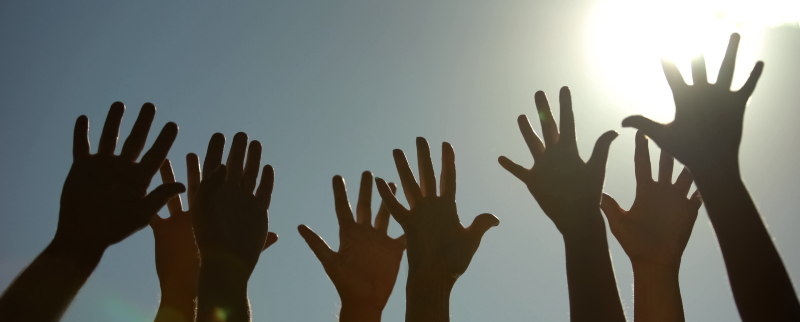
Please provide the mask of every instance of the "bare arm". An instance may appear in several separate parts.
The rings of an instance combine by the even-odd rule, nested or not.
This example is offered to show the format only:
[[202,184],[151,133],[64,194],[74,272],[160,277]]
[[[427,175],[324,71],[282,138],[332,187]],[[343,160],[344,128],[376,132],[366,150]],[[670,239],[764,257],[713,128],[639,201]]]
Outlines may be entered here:
[[517,121],[536,164],[531,169],[527,169],[502,156],[498,161],[507,170],[526,184],[529,190],[547,216],[552,220],[564,237],[570,305],[570,317],[572,321],[625,321],[607,243],[605,227],[599,207],[605,176],[605,168],[610,145],[617,135],[614,131],[607,132],[600,137],[588,162],[582,160],[578,152],[570,92],[567,87],[563,87],[560,94],[561,114],[561,134],[558,129],[545,94],[541,92],[536,93],[536,104],[541,120],[544,139],[544,144],[533,130],[526,116],[521,115]]
[[733,34],[716,83],[708,84],[704,59],[700,57],[692,62],[693,85],[686,84],[673,62],[663,61],[665,74],[672,90],[676,105],[675,120],[668,124],[659,124],[640,116],[633,116],[623,120],[623,125],[638,128],[650,137],[663,149],[673,155],[690,169],[705,202],[709,217],[716,233],[726,266],[736,304],[743,321],[783,321],[800,319],[800,307],[788,274],[765,226],[741,179],[738,158],[745,107],[754,90],[763,69],[763,63],[758,62],[744,86],[738,91],[730,91],[739,39],[739,34]]
[[73,163],[62,192],[58,226],[56,235],[51,243],[30,266],[25,269],[9,287],[0,299],[0,321],[58,321],[96,266],[106,249],[146,226],[151,217],[171,198],[184,190],[183,184],[178,183],[163,184],[147,195],[147,189],[151,180],[164,160],[177,134],[178,128],[174,123],[167,123],[152,147],[144,156],[140,162],[136,162],[144,146],[155,112],[155,106],[149,103],[144,105],[129,137],[124,144],[120,155],[114,155],[120,123],[126,106],[118,101],[111,106],[101,137],[97,154],[90,154],[88,135],[88,118],[81,116],[76,123],[74,135]]

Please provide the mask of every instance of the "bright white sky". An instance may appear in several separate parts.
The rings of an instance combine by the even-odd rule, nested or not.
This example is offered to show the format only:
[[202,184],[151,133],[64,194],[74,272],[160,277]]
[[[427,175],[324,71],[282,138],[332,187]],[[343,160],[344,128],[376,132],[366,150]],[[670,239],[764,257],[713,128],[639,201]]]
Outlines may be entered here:
[[[458,198],[461,221],[469,224],[478,213],[492,212],[502,223],[488,232],[468,271],[455,286],[451,303],[452,321],[567,321],[568,303],[562,238],[523,186],[496,163],[500,154],[527,165],[532,161],[514,121],[520,113],[535,114],[533,94],[541,88],[553,99],[563,84],[572,87],[580,151],[587,158],[598,135],[612,128],[622,133],[612,146],[605,189],[626,207],[633,201],[633,130],[620,128],[623,117],[638,113],[668,122],[674,110],[658,57],[674,57],[686,72],[690,57],[701,51],[706,54],[710,75],[715,75],[730,32],[739,31],[743,36],[734,88],[743,82],[756,60],[766,61],[765,72],[748,108],[741,154],[743,174],[793,278],[800,279],[800,243],[797,189],[800,129],[794,120],[800,118],[798,6],[796,1],[740,1],[528,0],[444,0],[368,1],[286,0],[225,2],[148,0],[132,2],[1,1],[0,9],[0,149],[0,279],[2,289],[48,244],[56,229],[60,190],[71,163],[71,133],[76,116],[89,115],[94,148],[109,105],[118,99],[129,106],[121,131],[128,134],[141,104],[150,100],[158,107],[154,130],[171,120],[178,123],[181,131],[170,155],[179,181],[185,179],[184,155],[193,151],[203,156],[210,134],[221,131],[230,139],[239,130],[264,143],[264,159],[276,168],[276,184],[269,227],[280,235],[280,241],[265,253],[250,283],[250,298],[257,321],[335,321],[340,303],[334,287],[295,229],[298,224],[308,224],[336,249],[338,242],[330,178],[342,174],[350,185],[352,204],[361,171],[369,170],[386,179],[398,181],[390,150],[401,147],[413,160],[415,136],[425,136],[431,142],[435,159],[440,153],[439,142],[446,140],[455,146],[458,171]],[[108,250],[102,262],[69,310],[64,321],[149,321],[155,316],[159,297],[151,230],[147,228]],[[688,321],[732,321],[738,318],[714,235],[703,210],[683,258],[681,286]],[[609,242],[620,290],[629,318],[633,316],[632,274],[627,257],[609,233]],[[384,314],[387,322],[403,319],[406,263]],[[389,234],[400,235],[398,224],[392,223]]]

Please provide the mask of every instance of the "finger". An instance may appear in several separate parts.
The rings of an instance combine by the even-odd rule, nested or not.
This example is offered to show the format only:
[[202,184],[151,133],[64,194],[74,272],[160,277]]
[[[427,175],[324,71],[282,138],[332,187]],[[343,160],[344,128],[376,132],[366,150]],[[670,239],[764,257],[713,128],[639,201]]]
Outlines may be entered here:
[[243,132],[239,132],[234,136],[226,164],[228,171],[226,182],[233,186],[239,186],[242,179],[243,167],[247,146],[248,138],[247,134]]
[[436,196],[436,184],[435,173],[433,168],[429,145],[427,141],[422,137],[417,137],[416,142],[417,150],[418,166],[420,173],[420,187],[422,196]]
[[658,182],[663,183],[672,184],[673,171],[674,165],[674,158],[668,153],[662,149],[661,151],[659,163],[659,171]]
[[120,102],[114,102],[111,106],[105,122],[98,146],[97,154],[108,155],[113,155],[118,138],[120,125],[125,109],[125,105]]
[[226,139],[222,133],[215,133],[210,139],[205,159],[204,160],[202,171],[203,174],[211,175],[212,172],[216,170],[221,163]]
[[699,190],[696,190],[692,195],[690,199],[691,202],[695,209],[699,209],[702,205],[703,202],[702,197],[700,194]]
[[394,239],[395,241],[398,245],[402,246],[403,249],[406,249],[406,238],[405,234],[402,235]]
[[637,186],[644,185],[653,181],[649,151],[649,144],[647,139],[642,131],[637,131],[635,139],[635,153],[634,155],[635,171]]
[[[165,184],[170,183],[175,183],[174,171],[171,165],[171,163],[168,159],[164,161],[160,170],[162,182]],[[178,195],[171,199],[167,204],[169,212],[171,216],[175,216],[182,213],[182,205],[180,195]]]
[[161,166],[167,155],[178,133],[178,126],[172,122],[168,122],[164,127],[151,148],[145,154],[142,158],[140,163],[146,174],[151,176],[155,174]]
[[268,232],[267,238],[265,242],[265,244],[262,250],[262,252],[274,244],[278,241],[278,235],[272,232]]
[[149,132],[152,123],[156,112],[156,107],[150,103],[145,103],[143,106],[128,138],[126,139],[120,154],[121,157],[127,160],[136,161],[144,148]]
[[341,176],[337,175],[333,177],[333,188],[335,204],[335,209],[338,220],[339,225],[342,226],[347,224],[354,223],[353,215],[347,196],[346,188],[344,179]]
[[669,85],[673,92],[681,90],[688,86],[682,76],[679,70],[673,61],[665,59],[662,59],[662,68]]
[[405,155],[401,149],[394,149],[393,155],[396,166],[406,198],[409,203],[409,206],[413,208],[417,201],[422,199],[422,194],[419,186],[417,183],[413,173],[409,166]]
[[261,179],[260,183],[256,191],[255,198],[256,196],[257,201],[262,208],[263,209],[268,209],[270,205],[271,201],[271,196],[273,192],[274,184],[274,170],[271,165],[267,165],[263,167]]
[[84,159],[90,155],[90,143],[88,138],[89,124],[88,116],[82,115],[76,120],[74,131],[73,146],[73,156],[74,160]]
[[551,111],[549,103],[545,94],[543,91],[538,91],[535,95],[535,102],[540,120],[546,148],[549,148],[559,141],[559,136],[558,129]]
[[442,163],[441,188],[441,196],[449,200],[455,200],[456,196],[456,171],[454,151],[452,146],[447,142],[443,142],[442,147]]
[[569,146],[577,151],[577,147],[573,109],[570,90],[567,86],[561,88],[559,97],[560,109],[560,128],[559,141]]
[[325,241],[308,227],[304,225],[298,226],[298,230],[300,234],[304,239],[313,252],[320,261],[324,265],[328,262],[334,257],[335,253],[328,245]]
[[[166,183],[157,187],[146,196],[144,201],[145,205],[146,213],[151,216],[156,214],[169,200],[181,193],[185,192],[185,188],[183,184],[179,183]],[[150,221],[152,217],[148,217],[148,222]]]
[[165,219],[161,218],[157,213],[150,218],[149,226],[154,230],[154,234],[155,232],[160,226],[164,220]]
[[692,182],[693,182],[693,178],[688,168],[684,167],[682,171],[675,182],[675,188],[679,191],[682,196],[686,196],[690,190]]
[[737,92],[746,96],[747,97],[751,96],[762,73],[763,72],[764,64],[762,61],[757,62],[748,79],[742,88]]
[[596,169],[595,171],[599,171],[604,174],[609,152],[610,146],[614,139],[618,136],[617,132],[612,130],[605,133],[597,140],[592,154],[590,158],[587,163],[590,166]]
[[[383,234],[388,234],[389,221],[390,213],[384,202],[382,202],[377,213],[375,220],[375,226],[376,230],[377,230]],[[393,195],[396,195],[397,186],[393,183],[389,183],[389,186]]]
[[707,74],[704,56],[701,54],[700,56],[693,58],[691,66],[692,70],[693,85],[708,84]]
[[606,216],[609,223],[609,227],[614,231],[616,231],[616,227],[618,226],[621,219],[625,212],[614,199],[609,194],[603,193],[600,206],[601,209]]
[[726,53],[721,65],[718,75],[716,84],[725,88],[729,90],[731,85],[734,72],[736,59],[740,40],[740,35],[737,33],[732,33],[730,37],[729,43],[727,48]]
[[376,178],[376,183],[378,191],[382,199],[384,205],[385,205],[389,212],[395,219],[398,223],[402,224],[407,215],[408,211],[399,202],[396,198],[394,194],[397,190],[392,191],[392,190],[382,178]]
[[497,159],[501,166],[513,175],[524,182],[526,181],[527,174],[531,170],[529,170],[522,166],[515,163],[506,157],[505,156],[501,156]]
[[[207,178],[201,181],[200,187],[197,191],[204,193],[209,193],[215,191],[220,188],[224,181],[227,173],[227,169],[225,165],[219,165],[217,168],[210,172],[206,172]],[[205,196],[200,196],[198,197],[202,198]]]
[[471,235],[475,240],[480,241],[483,235],[492,227],[498,226],[500,222],[498,218],[491,214],[486,213],[479,215],[475,218],[470,226],[466,228],[467,234]]
[[663,142],[664,134],[666,129],[664,124],[657,123],[640,115],[636,115],[625,118],[622,122],[622,127],[632,127],[637,129],[641,131],[646,135],[655,141],[660,147]]
[[371,206],[373,177],[372,173],[368,171],[364,171],[361,178],[359,194],[356,213],[357,219],[357,223],[367,225],[371,225],[372,219]]
[[262,150],[262,146],[259,141],[255,140],[250,142],[247,153],[247,157],[243,172],[241,186],[246,191],[252,193],[256,186],[256,182],[258,178],[258,172],[260,169],[260,165]]
[[201,181],[201,173],[199,161],[199,157],[195,153],[190,153],[186,155],[187,171],[187,185],[189,204],[191,204],[192,200],[198,189]]
[[544,145],[533,129],[526,115],[520,115],[518,118],[518,125],[525,141],[535,161],[542,153],[544,153],[545,147]]

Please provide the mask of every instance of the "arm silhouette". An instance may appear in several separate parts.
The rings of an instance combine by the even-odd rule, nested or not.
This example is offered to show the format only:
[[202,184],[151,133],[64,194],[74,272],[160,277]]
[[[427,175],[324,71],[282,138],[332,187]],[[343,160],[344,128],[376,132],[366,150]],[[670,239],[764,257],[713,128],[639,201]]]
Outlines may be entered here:
[[101,136],[97,153],[91,155],[88,137],[88,119],[85,115],[78,118],[74,132],[73,163],[63,188],[57,232],[51,243],[14,281],[0,299],[0,321],[57,321],[96,267],[106,249],[145,227],[150,220],[170,198],[184,191],[184,186],[179,183],[166,183],[147,193],[148,186],[164,160],[178,132],[178,126],[169,122],[163,129],[150,150],[145,153],[140,162],[136,162],[145,144],[156,110],[155,106],[148,103],[144,105],[130,135],[124,144],[120,155],[114,155],[120,124],[125,108],[122,103],[116,102],[111,107]]
[[[381,315],[394,287],[405,247],[405,237],[392,238],[387,235],[390,214],[385,205],[381,204],[373,227],[371,206],[373,177],[370,172],[363,172],[355,220],[347,197],[344,179],[339,176],[333,177],[333,186],[336,212],[340,228],[340,244],[338,252],[334,252],[325,241],[304,224],[298,227],[300,233],[319,260],[339,293],[342,303],[339,322],[372,322],[381,320]],[[397,188],[391,183],[393,193]]]
[[743,321],[777,321],[800,320],[800,307],[788,274],[765,226],[741,178],[738,156],[741,139],[745,107],[763,70],[762,61],[756,64],[744,86],[738,91],[730,90],[740,36],[733,33],[715,85],[708,83],[704,59],[700,57],[692,62],[693,85],[686,84],[674,63],[666,60],[662,62],[667,80],[672,90],[676,106],[675,118],[670,124],[660,124],[640,116],[633,116],[623,120],[623,126],[633,127],[642,131],[664,150],[668,152],[690,169],[702,196],[721,249],[736,304]]
[[674,158],[662,150],[659,165],[658,182],[652,178],[648,141],[642,132],[637,132],[636,137],[636,146],[634,160],[637,185],[635,200],[630,210],[624,211],[611,196],[604,194],[600,207],[606,215],[611,230],[631,260],[634,274],[634,317],[636,322],[653,321],[666,322],[685,321],[679,285],[679,269],[683,252],[688,242],[702,202],[697,191],[687,198],[692,182],[691,174],[685,167],[673,185],[672,180]]
[[247,294],[247,284],[263,250],[277,240],[277,235],[268,232],[268,212],[274,180],[273,168],[268,165],[264,167],[260,184],[256,187],[261,158],[261,144],[257,141],[250,142],[248,150],[248,136],[241,132],[234,136],[226,166],[221,164],[225,141],[225,136],[218,132],[211,138],[202,171],[207,177],[201,181],[190,203],[192,225],[200,256],[200,266],[197,290],[197,322],[223,321],[234,322],[251,321],[251,314]]
[[398,202],[387,183],[380,178],[376,179],[378,190],[386,207],[405,232],[409,266],[406,304],[406,321],[422,322],[449,321],[449,301],[450,293],[456,281],[466,270],[479,246],[482,237],[488,229],[499,224],[499,220],[491,214],[482,214],[476,217],[472,224],[465,229],[460,222],[455,203],[456,185],[455,157],[452,146],[448,143],[443,143],[441,185],[438,197],[435,176],[428,143],[423,137],[416,140],[420,179],[418,184],[403,152],[399,149],[392,151],[406,198],[410,206],[409,210]]
[[544,143],[537,136],[525,115],[518,117],[519,127],[534,159],[535,164],[531,169],[527,169],[501,156],[498,162],[508,171],[526,184],[529,190],[547,216],[552,220],[564,238],[565,245],[571,321],[625,321],[607,243],[605,225],[599,208],[610,144],[619,135],[613,131],[606,132],[598,139],[591,157],[587,163],[582,160],[578,152],[570,91],[566,86],[560,91],[561,129],[560,134],[545,95],[541,90],[535,94],[535,101],[541,120]]

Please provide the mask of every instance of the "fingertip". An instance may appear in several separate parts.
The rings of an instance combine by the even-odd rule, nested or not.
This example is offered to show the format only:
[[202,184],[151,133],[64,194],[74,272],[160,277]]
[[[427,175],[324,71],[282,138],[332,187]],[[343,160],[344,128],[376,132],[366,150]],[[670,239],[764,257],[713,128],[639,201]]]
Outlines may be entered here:
[[164,131],[172,132],[177,133],[179,129],[179,128],[177,124],[173,122],[167,122],[164,127]]
[[157,110],[155,105],[154,104],[150,102],[145,102],[142,107],[142,111],[151,112],[149,113],[155,114]]
[[262,148],[262,144],[257,140],[252,140],[249,145],[249,149],[257,149],[260,151]]
[[190,162],[198,161],[199,163],[199,157],[194,153],[188,153],[186,157],[186,160]]
[[731,34],[730,39],[731,41],[735,41],[737,42],[739,41],[741,37],[739,33],[735,32]]
[[247,141],[248,139],[248,137],[246,133],[244,132],[239,132],[235,134],[234,139],[235,140],[243,140]]
[[211,140],[225,140],[225,135],[223,133],[217,132],[212,135]]
[[570,92],[570,88],[567,86],[562,86],[560,89],[560,94],[569,94]]
[[119,110],[124,111],[126,108],[125,104],[120,101],[115,101],[117,102],[112,103],[111,107],[110,107],[112,110],[119,111]]

